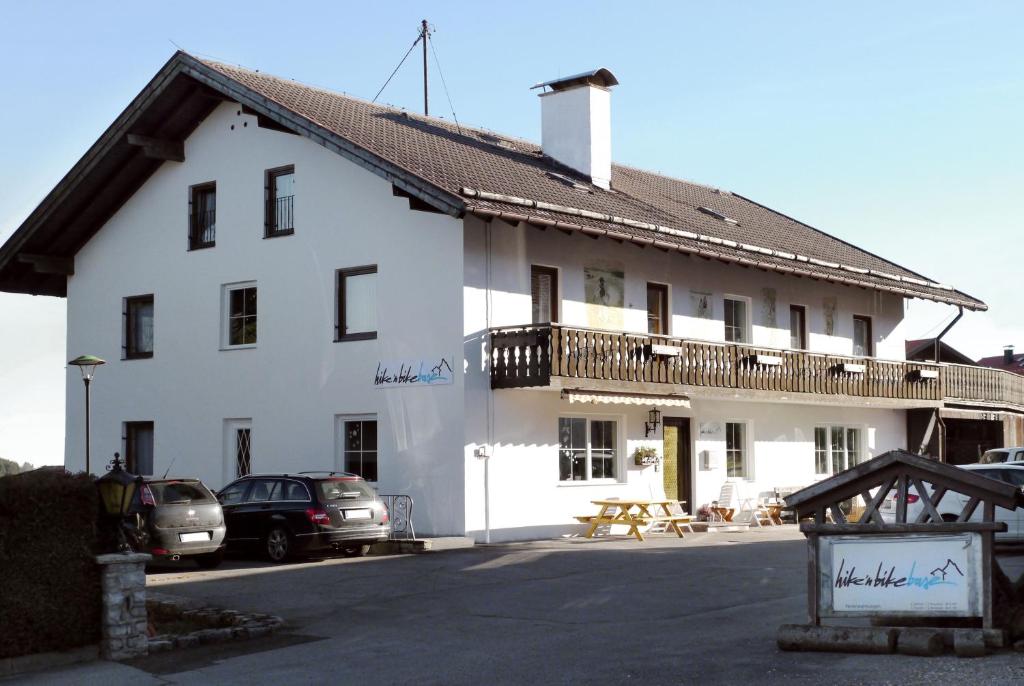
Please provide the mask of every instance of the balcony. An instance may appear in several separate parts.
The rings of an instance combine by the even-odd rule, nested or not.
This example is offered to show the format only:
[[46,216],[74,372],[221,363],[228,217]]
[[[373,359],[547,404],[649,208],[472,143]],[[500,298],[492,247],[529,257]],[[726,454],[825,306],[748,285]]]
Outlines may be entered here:
[[936,406],[946,402],[1024,410],[1024,377],[993,369],[963,365],[894,361],[738,344],[688,340],[672,337],[605,331],[551,324],[491,330],[491,388],[561,387],[601,388],[611,390],[660,392],[720,389],[744,397],[774,397],[792,400],[798,395],[885,400],[884,405],[911,407]]

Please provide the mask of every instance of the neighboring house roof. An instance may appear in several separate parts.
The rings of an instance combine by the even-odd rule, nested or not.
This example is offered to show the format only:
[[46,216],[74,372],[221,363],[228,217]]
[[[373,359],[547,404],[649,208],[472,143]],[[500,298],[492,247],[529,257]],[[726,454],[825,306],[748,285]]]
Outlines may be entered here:
[[[934,361],[934,338],[906,340],[906,360],[923,361]],[[976,364],[972,359],[940,340],[940,362],[970,365]]]
[[987,367],[1009,371],[1018,374],[1024,375],[1024,354],[1019,353],[1012,356],[1012,361],[1006,362],[1003,355],[982,358],[977,361],[977,365]]
[[929,279],[736,194],[620,165],[613,165],[610,192],[592,185],[586,178],[544,156],[536,144],[436,118],[421,116],[239,67],[203,60],[179,51],[0,249],[0,290],[64,295],[64,277],[59,266],[42,261],[37,256],[71,257],[163,161],[145,156],[153,151],[126,142],[128,134],[181,142],[220,101],[232,99],[260,118],[260,124],[306,136],[392,182],[398,191],[454,216],[499,217],[639,243],[737,264],[949,303],[976,310],[988,309],[982,301]]

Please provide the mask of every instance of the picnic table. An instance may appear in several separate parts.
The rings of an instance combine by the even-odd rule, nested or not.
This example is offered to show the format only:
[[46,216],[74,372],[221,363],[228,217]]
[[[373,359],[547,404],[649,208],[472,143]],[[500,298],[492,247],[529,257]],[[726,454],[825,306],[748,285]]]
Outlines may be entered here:
[[693,516],[686,514],[672,511],[672,507],[681,503],[681,501],[669,500],[613,499],[615,500],[594,500],[590,502],[599,507],[598,514],[577,516],[576,520],[590,525],[585,537],[592,538],[598,528],[603,525],[622,525],[630,527],[629,534],[634,536],[641,542],[645,540],[640,530],[642,526],[661,524],[668,530],[674,531],[678,537],[683,538],[683,533],[680,527],[681,523],[689,528]]

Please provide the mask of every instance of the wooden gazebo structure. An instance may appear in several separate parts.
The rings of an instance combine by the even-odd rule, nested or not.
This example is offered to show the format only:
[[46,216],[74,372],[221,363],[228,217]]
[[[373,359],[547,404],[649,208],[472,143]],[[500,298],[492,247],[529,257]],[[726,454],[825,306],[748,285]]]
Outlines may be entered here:
[[[822,618],[851,617],[981,617],[983,629],[992,629],[992,574],[994,533],[1007,530],[1006,523],[995,521],[995,507],[1014,509],[1022,497],[1019,489],[1013,485],[903,451],[891,451],[786,497],[786,501],[799,518],[811,518],[799,524],[808,541],[808,614],[810,625],[820,625]],[[860,497],[866,506],[858,521],[849,521],[840,506],[843,501]],[[963,506],[940,515],[940,502],[952,491],[966,496]],[[896,494],[895,516],[884,518],[879,508],[894,489]],[[908,494],[919,497],[920,511],[908,521]],[[971,518],[980,507],[981,517]]]

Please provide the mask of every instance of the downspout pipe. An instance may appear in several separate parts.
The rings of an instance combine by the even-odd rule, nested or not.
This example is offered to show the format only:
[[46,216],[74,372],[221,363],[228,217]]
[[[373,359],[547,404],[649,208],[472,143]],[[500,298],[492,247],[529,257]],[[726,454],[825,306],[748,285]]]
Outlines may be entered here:
[[940,341],[949,330],[963,317],[964,311],[963,306],[958,306],[958,313],[954,318],[934,339],[934,361],[938,364],[940,361]]

